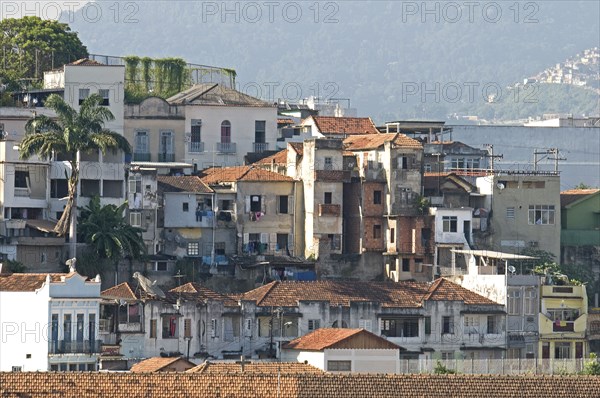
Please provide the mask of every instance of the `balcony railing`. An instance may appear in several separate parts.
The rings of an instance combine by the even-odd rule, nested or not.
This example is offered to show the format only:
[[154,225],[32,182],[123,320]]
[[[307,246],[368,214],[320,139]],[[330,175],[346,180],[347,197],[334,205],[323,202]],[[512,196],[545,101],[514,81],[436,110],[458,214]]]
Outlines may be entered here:
[[269,144],[267,143],[260,143],[254,142],[253,145],[254,152],[259,153],[266,151],[269,149]]
[[55,340],[49,342],[49,354],[75,354],[79,353],[84,354],[95,353],[99,353],[101,349],[102,341],[100,340],[66,341],[64,340]]
[[570,321],[555,321],[553,324],[553,332],[574,332],[574,327],[575,323]]
[[200,153],[205,151],[204,148],[204,142],[191,142],[189,143],[188,152],[193,153]]
[[319,216],[340,216],[341,212],[341,206],[338,204],[319,204],[318,210]]
[[161,162],[174,162],[175,160],[175,154],[173,153],[159,153],[158,156],[158,161]]
[[145,153],[135,152],[133,155],[133,161],[151,161],[151,154],[149,153]]
[[222,153],[236,153],[236,143],[217,143],[217,152]]
[[30,197],[29,188],[14,187],[14,196],[17,197]]

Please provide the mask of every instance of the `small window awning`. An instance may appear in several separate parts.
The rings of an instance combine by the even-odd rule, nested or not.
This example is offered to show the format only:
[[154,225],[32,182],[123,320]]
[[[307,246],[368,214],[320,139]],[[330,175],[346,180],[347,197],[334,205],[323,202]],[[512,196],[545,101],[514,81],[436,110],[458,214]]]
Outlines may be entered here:
[[54,233],[54,229],[57,223],[49,220],[26,220],[26,224],[27,226],[38,230],[47,233]]

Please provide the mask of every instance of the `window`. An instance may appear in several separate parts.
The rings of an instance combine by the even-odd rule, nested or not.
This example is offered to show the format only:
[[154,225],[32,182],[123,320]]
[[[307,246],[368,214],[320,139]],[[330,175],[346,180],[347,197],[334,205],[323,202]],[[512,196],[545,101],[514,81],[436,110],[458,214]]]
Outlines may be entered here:
[[167,271],[168,269],[168,262],[166,261],[157,261],[155,264],[155,271]]
[[266,123],[267,122],[259,120],[255,121],[255,143],[266,143]]
[[162,317],[162,338],[178,338],[178,325],[177,316],[173,315],[166,315]]
[[324,195],[324,204],[332,204],[332,193],[330,192],[325,192]]
[[289,200],[288,196],[278,196],[278,213],[281,214],[288,214],[288,206]]
[[217,319],[211,319],[210,328],[210,336],[213,338],[218,337],[218,323]]
[[187,255],[190,256],[199,256],[199,243],[197,242],[188,242],[187,249]]
[[[147,158],[142,159],[142,154],[147,155],[149,152],[149,137],[147,131],[138,131],[135,133],[134,152],[134,160],[151,160]],[[135,155],[138,154],[138,157]]]
[[537,298],[536,291],[532,289],[526,289],[524,295],[524,309],[525,315],[535,315],[538,313],[537,308],[538,308],[537,303]]
[[161,131],[160,135],[159,150],[159,161],[162,161],[166,162],[170,161],[174,161],[173,132],[171,131]]
[[372,331],[372,321],[370,320],[360,319],[359,322],[359,327],[368,331]]
[[232,201],[230,200],[222,200],[221,203],[220,210],[226,211],[233,210],[232,205]]
[[487,333],[490,334],[497,334],[498,332],[498,327],[497,329],[498,323],[496,317],[496,316],[491,315],[487,317]]
[[405,156],[399,156],[397,159],[397,168],[399,169],[403,169],[405,170],[409,168],[409,158]]
[[529,225],[555,225],[555,205],[529,205],[529,215],[528,219]]
[[231,123],[227,120],[226,120],[222,122],[221,127],[221,143],[231,143]]
[[190,148],[190,152],[202,152],[201,143],[202,142],[201,137],[202,120],[196,119],[191,119],[191,127]]
[[328,238],[330,245],[330,249],[333,250],[341,250],[341,235],[337,234],[328,234]]
[[379,239],[381,238],[381,234],[382,226],[380,225],[373,225],[373,238],[375,239]]
[[225,255],[226,249],[226,242],[216,242],[215,245],[215,255]]
[[134,227],[141,227],[142,225],[142,221],[141,223],[142,218],[142,214],[139,212],[131,212],[130,215],[130,225]]
[[187,318],[188,319],[184,319],[184,338],[190,338],[192,337],[191,330],[191,319]]
[[185,212],[189,212],[189,203],[187,202],[183,202],[182,205],[182,211]]
[[400,318],[398,319],[381,319],[381,335],[388,337],[419,337],[419,325],[418,318]]
[[309,331],[313,331],[320,328],[320,320],[318,319],[312,319],[308,320],[308,329]]
[[141,193],[142,191],[142,176],[139,174],[130,174],[129,179],[129,193]]
[[150,319],[150,337],[151,339],[155,339],[156,337],[156,319]]
[[515,207],[507,207],[506,210],[506,218],[509,219],[514,219],[515,217]]
[[286,251],[288,248],[288,243],[289,235],[287,234],[281,234],[277,234],[276,250],[281,250]]
[[81,105],[85,99],[89,97],[90,93],[90,90],[88,89],[79,89],[79,105]]
[[136,303],[134,304],[127,304],[119,306],[119,311],[118,315],[119,319],[119,323],[140,323],[141,319],[140,305]]
[[431,172],[432,170],[431,164],[427,163],[424,166],[424,171],[427,172]]
[[22,371],[22,367],[20,366],[12,366],[12,372],[20,372]]
[[445,351],[443,352],[441,352],[441,359],[444,360],[450,360],[454,359],[454,354],[453,352]]
[[410,272],[410,259],[406,258],[403,258],[402,261],[402,272]]
[[382,191],[378,190],[375,190],[373,193],[373,204],[377,204],[378,205],[382,204]]
[[521,294],[520,290],[509,290],[508,295],[508,303],[507,308],[509,316],[510,315],[520,315],[521,313],[521,305],[522,307],[521,298]]
[[443,232],[457,232],[457,217],[455,216],[443,216],[442,218],[443,228]]
[[332,360],[328,360],[327,363],[327,371],[348,372],[352,371],[351,370],[351,361]]
[[429,316],[425,317],[425,333],[426,335],[430,335],[431,333],[431,318],[432,317]]
[[416,259],[414,260],[415,266],[415,273],[422,273],[423,271],[423,260],[421,259]]
[[63,332],[64,336],[63,340],[68,342],[71,341],[72,328],[71,326],[72,322],[71,318],[72,320],[71,314],[64,314],[63,323]]
[[571,343],[567,342],[565,343],[561,343],[557,342],[556,344],[555,342],[555,358],[558,359],[568,359],[571,357],[570,353],[571,347]]
[[51,179],[50,182],[50,194],[51,198],[63,198],[68,196],[68,184],[66,179]]
[[324,160],[324,170],[333,170],[333,165],[332,158],[330,157],[325,157]]
[[15,170],[14,185],[15,188],[28,188],[29,172],[27,171],[19,170]]
[[261,212],[262,210],[262,197],[259,195],[251,195],[250,198],[250,212]]
[[102,98],[102,102],[101,105],[104,106],[109,106],[110,104],[109,97],[110,93],[109,89],[99,89],[98,91],[98,95]]
[[443,316],[442,319],[442,334],[454,334],[454,322],[452,317],[448,316]]
[[465,333],[469,333],[470,334],[474,333],[478,333],[479,327],[479,317],[477,316],[471,316],[465,315],[464,318],[464,323]]
[[390,243],[395,243],[395,228],[391,228],[390,231]]

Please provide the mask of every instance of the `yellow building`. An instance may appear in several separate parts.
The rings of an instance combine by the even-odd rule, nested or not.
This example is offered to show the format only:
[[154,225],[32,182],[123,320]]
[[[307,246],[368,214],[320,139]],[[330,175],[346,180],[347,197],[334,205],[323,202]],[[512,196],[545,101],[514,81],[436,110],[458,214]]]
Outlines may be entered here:
[[567,359],[584,358],[589,351],[586,336],[586,332],[588,312],[587,296],[585,286],[557,285],[543,285],[541,289],[541,311],[539,315],[539,350],[542,354],[542,359]]

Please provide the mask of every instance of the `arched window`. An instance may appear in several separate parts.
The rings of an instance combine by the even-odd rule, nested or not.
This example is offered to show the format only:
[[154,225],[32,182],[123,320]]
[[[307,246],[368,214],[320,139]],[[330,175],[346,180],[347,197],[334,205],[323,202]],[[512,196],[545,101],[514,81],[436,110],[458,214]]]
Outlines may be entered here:
[[231,123],[227,120],[226,120],[222,122],[221,127],[221,143],[231,143]]

